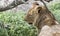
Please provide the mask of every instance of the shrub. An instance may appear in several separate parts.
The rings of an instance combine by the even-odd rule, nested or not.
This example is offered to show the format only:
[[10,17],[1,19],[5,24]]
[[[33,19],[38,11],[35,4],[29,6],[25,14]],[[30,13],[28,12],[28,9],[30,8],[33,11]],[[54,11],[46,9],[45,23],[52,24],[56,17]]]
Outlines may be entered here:
[[55,11],[56,10],[60,10],[60,2],[55,2],[49,5],[50,9],[50,10]]
[[7,29],[4,29],[0,27],[0,36],[8,36],[8,34],[6,30]]
[[49,5],[49,8],[52,12],[58,21],[60,22],[60,2],[53,2],[53,3]]
[[[11,36],[37,36],[37,30],[35,26],[30,25],[26,22],[24,20],[25,13],[23,11],[17,12],[10,12],[6,11],[8,12],[1,12],[0,15],[0,21],[3,21],[4,25],[4,27],[6,30],[8,34],[6,35]],[[1,30],[2,31],[5,29]]]

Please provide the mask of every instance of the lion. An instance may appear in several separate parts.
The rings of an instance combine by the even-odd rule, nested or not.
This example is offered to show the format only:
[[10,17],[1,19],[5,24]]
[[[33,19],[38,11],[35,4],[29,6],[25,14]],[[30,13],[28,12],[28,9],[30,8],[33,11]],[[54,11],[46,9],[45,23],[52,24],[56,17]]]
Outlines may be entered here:
[[40,29],[45,25],[50,25],[48,26],[59,24],[52,13],[48,10],[47,10],[45,6],[40,6],[35,9],[37,9],[36,13],[37,11],[37,15],[35,17],[33,24],[35,26],[39,29]]
[[[38,28],[38,35],[40,33],[43,26],[47,25],[51,28],[53,28],[54,25],[56,25],[55,27],[59,27],[57,25],[59,25],[58,21],[57,21],[52,13],[48,10],[47,10],[45,6],[40,6],[36,8],[37,15],[35,17],[33,24],[35,26]],[[58,30],[60,28],[56,29]],[[55,29],[56,28],[54,28],[54,29]]]
[[[30,12],[27,13],[28,15],[26,16],[27,20],[26,21],[29,21],[28,23],[31,23],[38,28],[38,36],[43,36],[43,35],[46,35],[46,36],[57,36],[60,35],[60,30],[59,27],[60,27],[60,25],[59,24],[58,21],[55,19],[55,16],[51,13],[52,12],[47,9],[47,7],[45,5],[38,5],[34,7],[34,9],[30,10]],[[32,18],[32,20],[31,20],[32,22],[30,22],[30,20],[28,20]],[[47,27],[45,29],[44,28],[47,25]],[[54,32],[52,32],[52,30],[54,30]],[[47,33],[45,31],[49,31]],[[50,33],[50,30],[51,30],[51,33]],[[30,13],[29,15],[28,13]],[[45,30],[44,32],[43,30]],[[31,11],[32,11],[32,14]],[[30,17],[28,18],[28,17]],[[59,30],[59,32],[58,31]],[[33,10],[33,11],[32,11]],[[33,20],[33,21],[32,20]],[[49,30],[48,30],[49,29]],[[56,30],[57,30],[57,31]],[[48,33],[49,33],[49,34]],[[51,35],[50,35],[51,34]]]

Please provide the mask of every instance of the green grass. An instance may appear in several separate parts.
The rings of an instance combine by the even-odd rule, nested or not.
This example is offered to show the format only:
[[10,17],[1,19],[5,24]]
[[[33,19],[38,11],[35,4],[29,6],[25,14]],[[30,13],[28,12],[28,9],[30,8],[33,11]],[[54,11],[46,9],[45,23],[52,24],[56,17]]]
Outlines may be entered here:
[[55,17],[58,21],[59,23],[60,21],[60,2],[55,2],[51,4],[48,5],[50,6],[48,6],[50,10],[54,15]]
[[[7,34],[6,35],[8,35],[8,36],[36,36],[37,35],[37,30],[36,27],[28,24],[27,22],[24,21],[24,16],[25,16],[25,13],[23,11],[19,11],[19,12],[8,12],[6,11],[6,12],[2,12],[2,13],[0,13],[0,21],[3,22],[3,24],[7,28],[3,29],[4,30],[6,29],[7,32],[6,32]],[[3,33],[4,34],[5,31],[0,33],[1,36],[1,33]],[[2,24],[2,23],[1,24]],[[6,26],[7,26],[7,27]],[[2,29],[2,28],[1,29]],[[2,30],[1,30],[2,31]]]

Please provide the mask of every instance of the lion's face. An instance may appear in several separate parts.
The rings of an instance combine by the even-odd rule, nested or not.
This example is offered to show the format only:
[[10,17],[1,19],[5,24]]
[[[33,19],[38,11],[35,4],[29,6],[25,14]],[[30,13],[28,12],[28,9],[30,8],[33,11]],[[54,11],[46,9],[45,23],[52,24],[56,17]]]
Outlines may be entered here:
[[30,24],[32,24],[33,23],[35,19],[38,14],[38,10],[40,10],[40,6],[37,6],[31,10],[27,13],[25,17],[25,21],[26,21]]

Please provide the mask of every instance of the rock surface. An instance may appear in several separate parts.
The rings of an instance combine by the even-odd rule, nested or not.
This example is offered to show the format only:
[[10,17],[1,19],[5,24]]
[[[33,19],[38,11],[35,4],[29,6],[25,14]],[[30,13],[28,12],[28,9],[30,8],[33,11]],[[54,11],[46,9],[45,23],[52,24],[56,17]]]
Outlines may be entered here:
[[[30,9],[33,2],[35,2],[35,0],[28,0],[26,4],[23,4],[19,5],[14,8],[9,10],[10,11],[11,10],[15,12],[22,10],[26,12]],[[9,5],[9,3],[11,3],[15,0],[0,0],[0,8],[5,7],[5,6]],[[53,2],[57,2],[60,1],[60,0],[54,0],[49,3]],[[45,1],[46,5],[50,4],[47,2],[46,2]],[[40,3],[39,1],[38,3]],[[24,0],[22,0],[22,1],[23,1]],[[3,2],[3,3],[2,4],[2,2]],[[7,4],[7,5],[6,5],[6,4]]]

